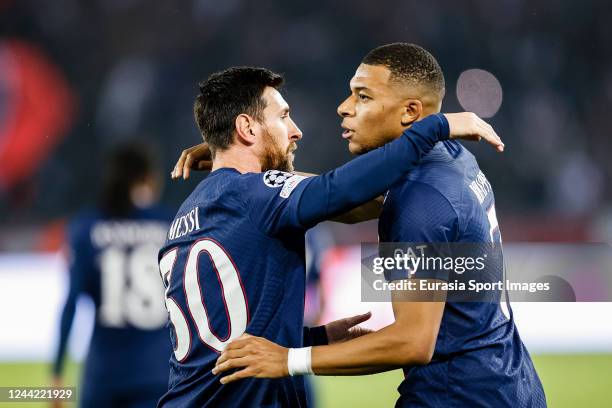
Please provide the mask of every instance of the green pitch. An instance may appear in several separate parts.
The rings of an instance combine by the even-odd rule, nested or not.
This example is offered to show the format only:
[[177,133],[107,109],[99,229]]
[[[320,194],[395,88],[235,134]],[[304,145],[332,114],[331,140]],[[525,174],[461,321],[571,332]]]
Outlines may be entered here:
[[[612,354],[592,355],[540,355],[534,357],[534,361],[545,388],[549,407],[559,408],[568,407],[587,407],[592,408],[609,407],[610,378],[612,378]],[[397,370],[389,373],[359,377],[314,377],[320,408],[335,407],[393,407],[397,394],[396,388],[402,378],[401,372]],[[0,363],[0,386],[39,386],[48,384],[48,365],[41,363]],[[78,365],[69,363],[65,385],[75,385],[78,377]],[[25,403],[14,404],[0,403],[0,407],[16,406],[20,408],[35,408],[49,407],[45,404]],[[66,404],[67,408],[74,404]]]
[[[583,354],[575,355],[539,355],[533,357],[535,365],[543,384],[547,398],[548,406],[553,408],[576,407],[587,407],[591,408],[610,407],[609,391],[612,377],[612,354],[593,355]],[[399,395],[396,390],[403,377],[400,370],[377,375],[358,377],[315,377],[320,404],[322,408],[350,406],[355,407],[393,407],[396,399]]]

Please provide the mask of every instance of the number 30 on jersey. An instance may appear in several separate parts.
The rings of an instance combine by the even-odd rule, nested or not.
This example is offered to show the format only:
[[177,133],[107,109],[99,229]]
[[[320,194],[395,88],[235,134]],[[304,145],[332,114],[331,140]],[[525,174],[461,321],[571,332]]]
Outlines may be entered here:
[[[211,239],[205,238],[196,242],[189,251],[184,270],[184,276],[177,276],[182,282],[182,290],[178,290],[175,295],[170,293],[172,280],[179,249],[175,248],[165,253],[159,264],[163,282],[166,288],[166,305],[175,334],[176,341],[174,353],[177,361],[181,362],[185,360],[191,348],[191,334],[187,318],[189,314],[198,333],[199,339],[206,345],[219,353],[223,351],[227,344],[244,333],[248,322],[248,309],[247,302],[238,271],[230,257],[218,243]],[[199,259],[202,254],[207,254],[211,261],[219,282],[220,293],[204,295],[209,296],[217,296],[223,301],[228,319],[229,335],[225,338],[218,337],[212,330],[202,295],[199,277]],[[188,313],[184,312],[179,305],[178,296],[185,297]]]

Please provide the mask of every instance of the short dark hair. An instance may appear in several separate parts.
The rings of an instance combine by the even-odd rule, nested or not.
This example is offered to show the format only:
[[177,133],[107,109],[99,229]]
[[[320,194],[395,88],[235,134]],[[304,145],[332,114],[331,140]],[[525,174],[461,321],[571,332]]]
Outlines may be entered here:
[[416,85],[424,85],[442,97],[444,95],[445,85],[444,75],[438,63],[431,53],[416,44],[398,42],[381,46],[372,50],[363,58],[362,63],[369,65],[381,65],[387,67],[390,71],[392,80],[406,81]]
[[200,93],[196,98],[194,105],[194,114],[197,125],[204,139],[209,145],[213,154],[217,150],[224,150],[228,148],[233,140],[236,117],[241,114],[247,114],[258,120],[263,120],[263,114],[266,104],[262,97],[265,88],[269,86],[278,89],[284,81],[281,75],[264,68],[242,66],[244,67],[232,67],[222,71],[214,73],[206,80],[199,84]]

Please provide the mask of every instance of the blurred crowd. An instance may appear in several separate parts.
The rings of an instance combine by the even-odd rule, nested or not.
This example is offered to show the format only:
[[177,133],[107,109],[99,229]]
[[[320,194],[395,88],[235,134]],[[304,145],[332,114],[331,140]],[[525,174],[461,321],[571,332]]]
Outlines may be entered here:
[[[571,224],[604,224],[610,217],[612,145],[608,115],[612,104],[612,7],[604,0],[551,2],[539,0],[407,1],[336,0],[320,3],[302,1],[190,0],[153,1],[137,0],[0,0],[0,249],[20,249],[12,240],[31,241],[45,227],[95,202],[100,177],[98,169],[106,151],[121,141],[137,138],[156,146],[166,181],[180,150],[201,141],[191,113],[198,81],[230,65],[262,65],[287,75],[285,95],[292,107],[292,115],[305,134],[297,153],[296,167],[303,171],[324,172],[351,159],[341,136],[336,107],[348,94],[348,81],[362,58],[372,47],[401,40],[422,45],[434,54],[445,72],[447,91],[442,111],[462,111],[456,92],[457,77],[468,68],[487,70],[500,82],[503,97],[500,109],[489,120],[506,142],[507,152],[501,157],[483,146],[469,144],[494,187],[501,219],[535,220],[560,218]],[[186,182],[166,183],[163,202],[175,209],[199,180],[198,176]]]

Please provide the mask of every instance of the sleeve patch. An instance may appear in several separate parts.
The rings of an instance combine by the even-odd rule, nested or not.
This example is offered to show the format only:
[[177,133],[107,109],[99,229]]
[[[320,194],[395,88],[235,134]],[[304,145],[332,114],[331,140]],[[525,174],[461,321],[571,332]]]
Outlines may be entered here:
[[264,173],[263,178],[265,185],[272,188],[276,188],[282,186],[289,179],[295,177],[292,173],[289,173],[277,170],[269,170]]
[[298,175],[294,175],[285,181],[282,189],[279,195],[283,198],[288,198],[289,196],[292,192],[302,180],[306,179],[308,177]]

